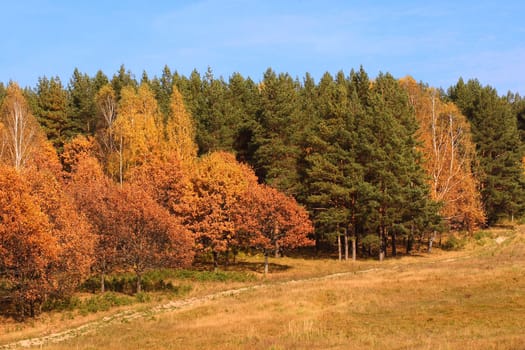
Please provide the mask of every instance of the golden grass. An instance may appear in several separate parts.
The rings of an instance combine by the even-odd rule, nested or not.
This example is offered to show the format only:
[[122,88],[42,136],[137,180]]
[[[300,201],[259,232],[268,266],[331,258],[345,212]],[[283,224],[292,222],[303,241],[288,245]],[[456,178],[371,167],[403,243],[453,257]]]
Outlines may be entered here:
[[[525,239],[522,233],[515,233],[498,245],[492,237],[470,244],[465,251],[448,253],[437,250],[431,255],[394,259],[381,263],[374,261],[351,263],[324,260],[294,259],[286,258],[272,261],[290,267],[269,276],[265,287],[218,298],[181,309],[99,329],[95,333],[82,336],[63,343],[44,346],[43,349],[463,349],[525,349]],[[329,279],[319,279],[289,283],[289,279],[301,279],[339,272],[368,270],[368,272],[351,274]],[[229,285],[203,285],[192,292],[197,296],[222,288],[233,288]],[[498,231],[494,236],[508,234]],[[0,344],[6,343],[0,335]],[[262,280],[249,283],[260,284]]]

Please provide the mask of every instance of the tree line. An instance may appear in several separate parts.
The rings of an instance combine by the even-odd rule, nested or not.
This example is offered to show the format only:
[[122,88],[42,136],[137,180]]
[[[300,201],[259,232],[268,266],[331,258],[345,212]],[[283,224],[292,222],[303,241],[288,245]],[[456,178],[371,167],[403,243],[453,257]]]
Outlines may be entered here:
[[348,73],[324,74],[317,83],[308,72],[302,80],[268,69],[258,83],[235,72],[226,80],[214,77],[210,68],[203,76],[194,70],[187,78],[165,67],[160,77],[143,74],[139,81],[123,66],[110,78],[100,71],[93,77],[75,70],[66,87],[58,77],[40,78],[36,87],[22,90],[16,83],[0,84],[1,112],[0,119],[1,195],[0,202],[0,289],[22,315],[33,315],[46,299],[68,297],[88,275],[97,274],[103,291],[105,275],[117,271],[134,271],[140,292],[142,274],[150,268],[188,266],[196,258],[208,258],[217,269],[220,259],[229,259],[241,251],[261,251],[267,257],[296,247],[315,244],[317,249],[337,249],[339,260],[374,255],[383,260],[388,253],[395,255],[402,239],[407,253],[424,238],[430,252],[437,233],[449,229],[471,232],[477,227],[506,219],[513,220],[523,214],[523,141],[525,102],[518,93],[500,97],[494,89],[475,80],[459,81],[446,92],[406,78],[398,79],[384,73],[371,80],[363,68]]

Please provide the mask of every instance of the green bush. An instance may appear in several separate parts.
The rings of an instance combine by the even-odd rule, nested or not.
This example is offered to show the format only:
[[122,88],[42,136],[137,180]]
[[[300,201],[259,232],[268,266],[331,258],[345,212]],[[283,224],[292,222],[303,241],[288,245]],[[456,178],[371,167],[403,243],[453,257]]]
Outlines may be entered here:
[[129,305],[133,303],[134,299],[128,296],[115,294],[117,293],[108,292],[100,295],[96,295],[82,301],[78,308],[82,314],[95,313],[101,311],[107,311],[112,307]]
[[464,248],[466,244],[466,239],[457,237],[455,235],[451,234],[441,247],[445,250],[459,250]]
[[489,231],[485,230],[481,230],[474,233],[473,237],[476,241],[480,241],[486,238],[492,238],[492,233]]
[[362,238],[361,243],[366,249],[370,249],[375,250],[379,249],[381,242],[378,236],[376,235],[367,235]]
[[45,311],[57,310],[58,311],[71,311],[77,308],[82,304],[81,300],[77,297],[69,297],[71,298],[61,299],[51,298],[45,301],[42,305],[42,310]]

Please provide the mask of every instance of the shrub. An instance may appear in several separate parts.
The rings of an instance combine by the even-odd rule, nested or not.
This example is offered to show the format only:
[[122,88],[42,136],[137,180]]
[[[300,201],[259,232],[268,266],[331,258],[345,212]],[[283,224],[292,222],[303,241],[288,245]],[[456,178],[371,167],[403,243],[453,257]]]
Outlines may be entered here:
[[455,235],[451,234],[442,246],[443,250],[459,250],[464,248],[466,243],[466,239],[464,238],[460,238]]
[[486,238],[492,238],[492,233],[489,231],[483,230],[481,230],[474,233],[473,237],[476,241],[480,241],[485,239]]
[[366,235],[361,241],[361,245],[362,244],[364,249],[367,250],[370,255],[374,255],[379,252],[380,244],[381,243],[379,238],[377,235],[369,234],[370,235]]

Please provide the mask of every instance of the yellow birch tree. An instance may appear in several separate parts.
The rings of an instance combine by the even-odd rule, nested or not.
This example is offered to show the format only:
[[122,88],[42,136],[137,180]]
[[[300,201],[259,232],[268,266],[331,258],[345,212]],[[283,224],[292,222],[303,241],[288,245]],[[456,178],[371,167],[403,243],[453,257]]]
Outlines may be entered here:
[[426,158],[425,167],[430,178],[432,199],[442,203],[441,215],[454,227],[466,229],[470,232],[477,226],[485,221],[485,216],[483,211],[477,182],[472,171],[472,163],[475,157],[474,145],[471,139],[470,126],[466,118],[453,103],[448,103],[441,100],[437,90],[419,85],[410,76],[400,81],[408,93],[410,103],[414,109],[420,125],[420,136],[423,143],[423,152]]
[[110,174],[118,174],[119,182],[122,184],[126,173],[131,167],[139,165],[147,161],[150,156],[158,151],[161,143],[162,133],[161,115],[156,101],[153,92],[147,84],[142,84],[137,91],[131,86],[124,87],[121,91],[121,97],[118,107],[118,114],[114,123],[115,131],[116,150],[110,160],[108,165]]
[[170,106],[172,113],[166,124],[166,142],[169,153],[175,153],[179,158],[183,166],[191,168],[197,156],[197,146],[195,140],[195,126],[192,117],[185,107],[182,96],[178,90],[174,85]]

